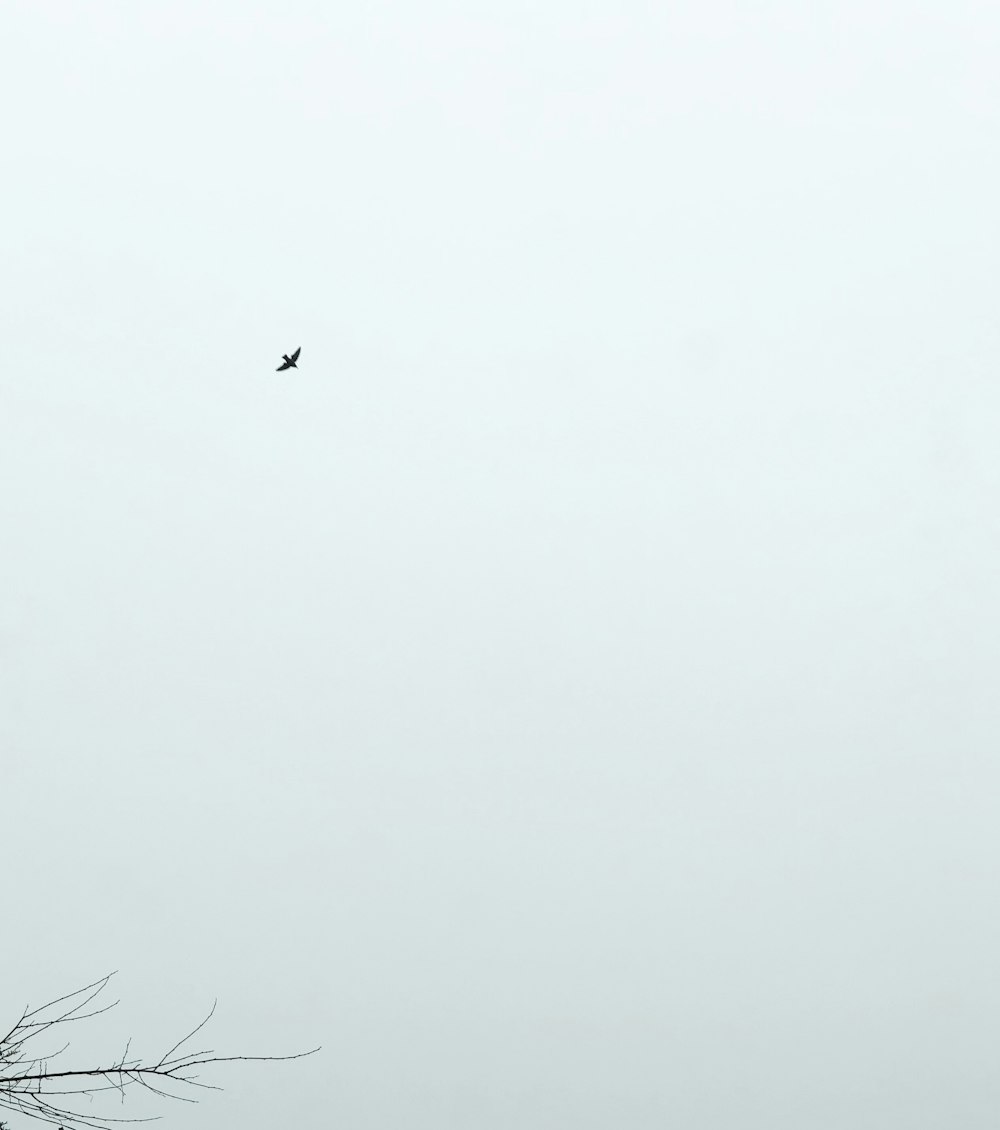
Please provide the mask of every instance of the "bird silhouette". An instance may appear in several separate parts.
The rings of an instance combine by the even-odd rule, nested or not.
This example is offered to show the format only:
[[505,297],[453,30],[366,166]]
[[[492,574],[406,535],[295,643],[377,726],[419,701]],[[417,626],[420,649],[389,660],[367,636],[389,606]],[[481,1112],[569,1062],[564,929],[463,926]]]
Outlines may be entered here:
[[301,347],[299,347],[291,355],[285,354],[283,356],[283,363],[275,371],[282,371],[292,367],[297,367],[297,363],[296,363],[301,351]]

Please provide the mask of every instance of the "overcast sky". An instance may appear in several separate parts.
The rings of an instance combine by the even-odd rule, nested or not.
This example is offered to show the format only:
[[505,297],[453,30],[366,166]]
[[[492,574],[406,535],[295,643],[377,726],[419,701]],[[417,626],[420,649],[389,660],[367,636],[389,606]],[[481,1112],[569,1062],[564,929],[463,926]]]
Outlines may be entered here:
[[[6,2],[0,21],[4,172],[0,265],[0,810],[5,878],[0,1002],[5,1014],[119,968],[119,1034],[158,1054],[218,996],[218,1051],[325,1050],[304,1064],[215,1075],[226,1093],[165,1111],[170,1126],[405,1130],[989,1128],[1000,1104],[998,740],[1000,728],[998,153],[1000,13],[982,2],[501,0]],[[299,370],[273,371],[299,345]]]

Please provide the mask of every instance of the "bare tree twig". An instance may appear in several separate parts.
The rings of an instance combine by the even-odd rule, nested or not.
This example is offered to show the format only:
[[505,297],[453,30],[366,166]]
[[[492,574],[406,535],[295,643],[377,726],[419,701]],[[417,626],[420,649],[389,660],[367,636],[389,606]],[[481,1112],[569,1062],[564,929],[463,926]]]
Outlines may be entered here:
[[[31,1041],[45,1041],[66,1024],[99,1016],[116,1006],[118,1000],[89,1009],[107,987],[114,973],[31,1010],[27,1005],[18,1020],[0,1040],[0,1108],[68,1130],[114,1130],[122,1125],[153,1121],[149,1118],[116,1118],[90,1112],[82,1113],[74,1099],[89,1099],[113,1090],[124,1105],[127,1091],[136,1086],[160,1098],[197,1103],[197,1097],[179,1092],[189,1088],[219,1090],[216,1085],[202,1082],[192,1069],[239,1062],[279,1062],[295,1060],[314,1054],[319,1048],[286,1055],[216,1055],[213,1050],[181,1051],[208,1024],[217,1009],[215,1001],[205,1018],[154,1062],[129,1057],[132,1041],[130,1036],[120,1057],[97,1066],[52,1070],[49,1062],[69,1049],[68,1040],[55,1051],[29,1056],[23,1048]],[[0,1121],[0,1130],[7,1130],[6,1123]]]

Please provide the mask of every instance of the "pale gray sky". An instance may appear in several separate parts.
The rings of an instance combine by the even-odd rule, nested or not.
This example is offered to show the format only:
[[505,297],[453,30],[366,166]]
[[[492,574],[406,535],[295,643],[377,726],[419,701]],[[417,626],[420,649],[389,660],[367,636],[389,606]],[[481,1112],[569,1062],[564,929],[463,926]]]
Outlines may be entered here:
[[[216,1048],[270,1052],[324,1043],[323,1057],[292,1067],[224,1074],[225,1094],[163,1112],[176,1128],[326,1126],[388,1130],[994,1128],[1000,1099],[997,869],[1000,412],[998,294],[1000,12],[986,3],[600,2],[108,2],[7,0],[0,21],[5,164],[0,269],[0,733],[7,896],[0,1005],[8,1011],[119,967],[122,1025],[144,1047],[178,1032],[218,994]],[[302,345],[299,371],[274,373],[282,353]]]

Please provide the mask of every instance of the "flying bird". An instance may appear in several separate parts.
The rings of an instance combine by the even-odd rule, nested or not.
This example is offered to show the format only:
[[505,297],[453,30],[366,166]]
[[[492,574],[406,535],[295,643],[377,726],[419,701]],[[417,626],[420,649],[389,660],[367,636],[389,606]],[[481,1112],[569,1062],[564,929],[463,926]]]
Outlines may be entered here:
[[286,354],[283,355],[283,363],[275,371],[282,371],[292,367],[297,367],[297,360],[301,351],[301,347],[298,347],[290,356]]

